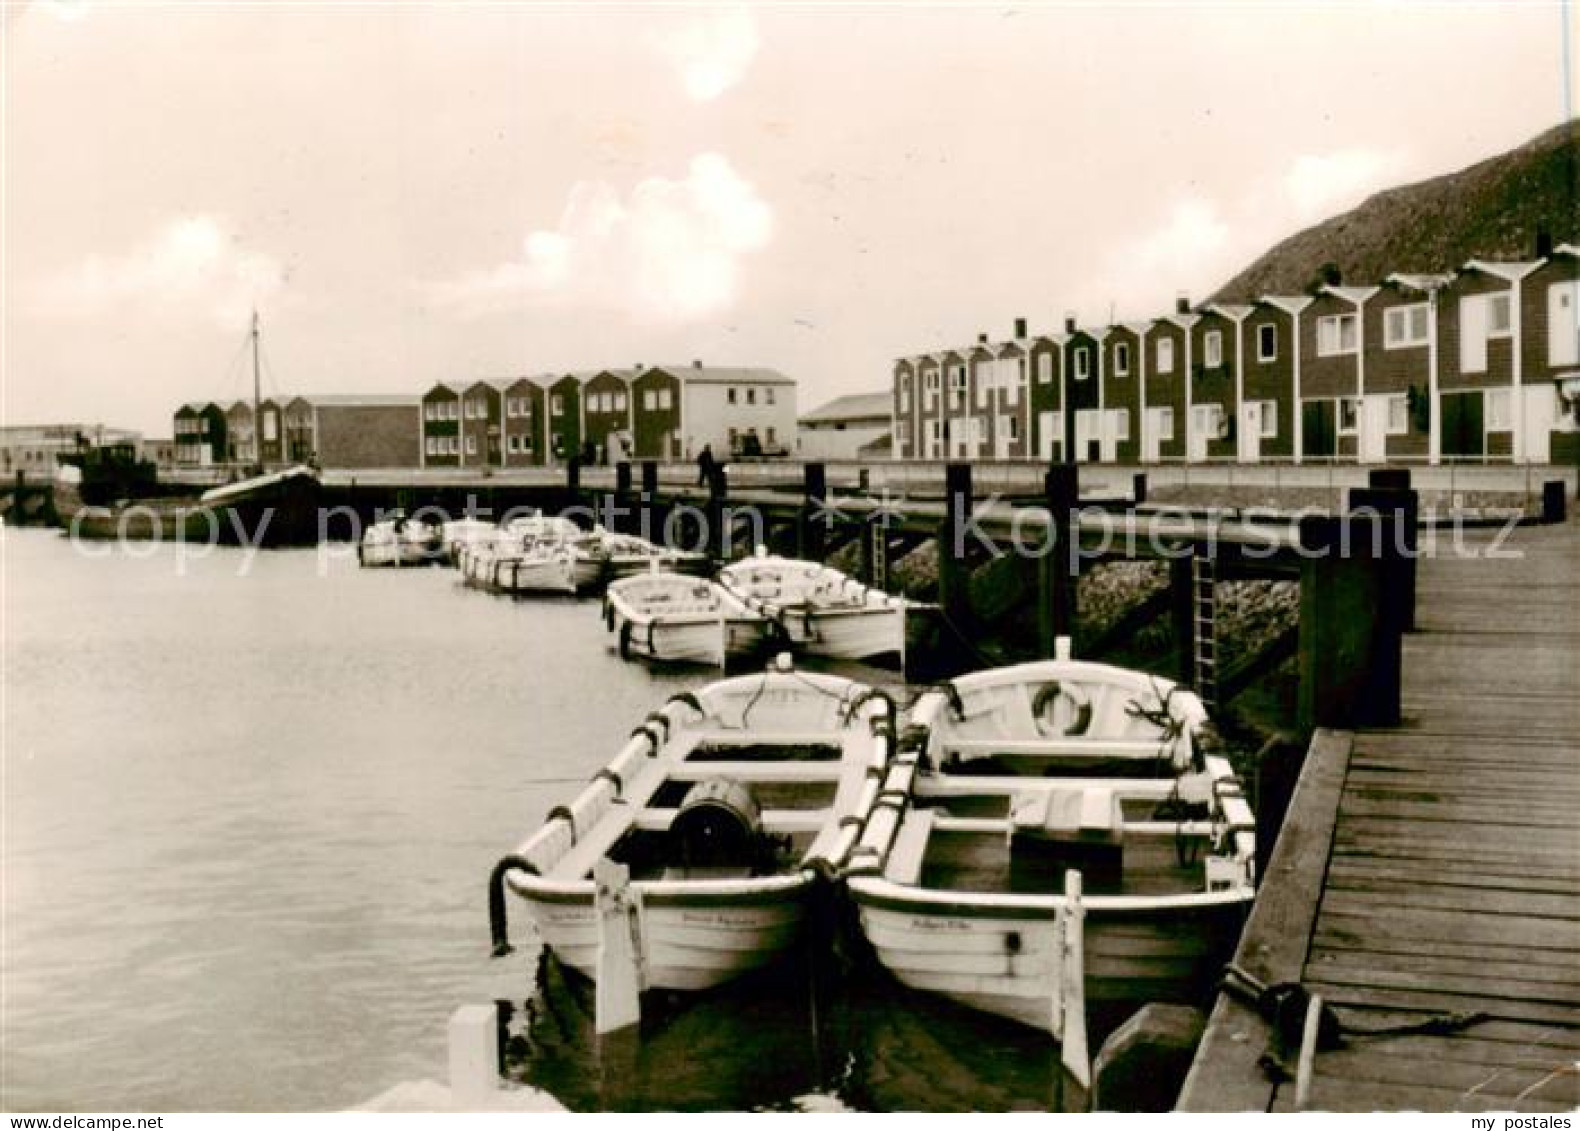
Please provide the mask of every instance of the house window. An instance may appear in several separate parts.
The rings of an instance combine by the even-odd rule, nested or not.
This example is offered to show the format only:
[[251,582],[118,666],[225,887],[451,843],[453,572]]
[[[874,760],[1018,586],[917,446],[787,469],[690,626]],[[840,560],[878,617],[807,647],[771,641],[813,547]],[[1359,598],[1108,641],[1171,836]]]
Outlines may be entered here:
[[1319,356],[1332,356],[1356,352],[1357,342],[1357,322],[1355,314],[1344,314],[1319,317],[1317,327],[1317,351]]
[[901,376],[898,383],[898,398],[899,412],[910,412],[910,381],[908,377]]
[[433,436],[429,436],[425,438],[425,455],[432,456],[438,454],[437,449],[437,438]]
[[1019,418],[1015,416],[1010,416],[1006,418],[1007,422],[1007,436],[1010,441],[1019,441]]
[[1115,439],[1122,442],[1130,440],[1130,414],[1128,409],[1114,410]]
[[623,392],[617,392],[611,395],[612,411],[619,412],[625,412],[627,409],[627,395]]
[[453,455],[460,455],[460,438],[453,435],[445,438],[448,454]]
[[1388,398],[1387,435],[1403,435],[1409,433],[1409,411],[1408,396],[1404,394],[1392,395]]
[[1121,342],[1116,344],[1114,350],[1114,361],[1115,377],[1125,377],[1129,375],[1130,367],[1130,351],[1128,343]]
[[556,393],[551,395],[550,406],[552,415],[559,416],[564,414],[564,403],[562,394]]
[[507,438],[507,452],[514,455],[518,449],[518,437],[510,434]]
[[951,392],[950,403],[953,409],[962,409],[966,406],[967,392],[967,378],[964,366],[958,365],[950,368],[950,388]]
[[433,402],[427,402],[424,407],[424,419],[431,422],[437,418],[437,404]]
[[1277,354],[1277,328],[1275,324],[1268,323],[1257,326],[1258,360],[1262,362],[1268,362],[1276,360]]
[[1509,337],[1512,333],[1511,295],[1507,292],[1490,295],[1487,300],[1488,310],[1488,337]]
[[1487,390],[1485,394],[1485,426],[1487,431],[1509,431],[1512,427],[1512,404],[1511,391],[1506,388]]
[[672,394],[670,388],[662,388],[658,390],[657,398],[659,410],[669,410],[672,406]]
[[1426,303],[1389,308],[1385,314],[1385,348],[1392,349],[1427,345],[1429,308]]
[[1090,360],[1088,348],[1083,347],[1076,350],[1075,355],[1075,376],[1077,380],[1084,380],[1089,378],[1090,372]]
[[727,403],[733,405],[737,403],[737,389],[731,386],[727,391]]
[[1039,382],[1047,384],[1052,381],[1053,373],[1053,354],[1044,352],[1038,359],[1037,369]]
[[1337,399],[1337,433],[1341,435],[1353,435],[1357,433],[1360,408],[1359,398],[1347,397]]
[[1553,284],[1548,291],[1548,321],[1549,325],[1548,362],[1550,367],[1569,366],[1580,363],[1580,281],[1571,280]]
[[446,403],[445,407],[447,419],[454,421],[459,419],[459,414],[460,408],[458,400],[453,400]]
[[749,405],[755,405],[757,400],[756,395],[757,390],[754,388],[748,388],[746,391],[746,403]]
[[1223,364],[1222,355],[1222,331],[1214,330],[1206,333],[1204,340],[1204,365],[1209,368],[1217,368]]
[[1170,441],[1174,439],[1174,411],[1172,407],[1163,407],[1156,410],[1156,422],[1158,430],[1158,437],[1160,441]]
[[1258,429],[1260,437],[1264,439],[1269,439],[1277,437],[1277,403],[1268,399],[1257,402],[1259,414]]
[[775,429],[771,426],[765,428],[765,444],[771,447],[775,442]]
[[656,391],[650,389],[643,391],[641,399],[641,406],[643,411],[651,412],[655,410],[657,402]]
[[465,441],[467,455],[475,455],[477,452],[477,437],[474,435],[467,435]]
[[1157,340],[1155,347],[1155,353],[1156,369],[1158,373],[1171,373],[1174,369],[1174,340],[1166,337]]
[[771,387],[764,389],[764,402],[767,406],[776,404],[775,397],[776,390]]

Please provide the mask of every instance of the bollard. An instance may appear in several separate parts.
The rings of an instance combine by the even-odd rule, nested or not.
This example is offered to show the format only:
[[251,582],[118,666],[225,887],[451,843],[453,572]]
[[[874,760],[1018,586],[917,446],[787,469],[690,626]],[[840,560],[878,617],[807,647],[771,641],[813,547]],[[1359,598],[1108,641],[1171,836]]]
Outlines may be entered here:
[[448,1064],[450,1089],[455,1106],[459,1108],[485,1107],[499,1089],[500,1073],[500,1053],[498,1007],[494,1005],[466,1005],[457,1008],[451,1016],[448,1026]]

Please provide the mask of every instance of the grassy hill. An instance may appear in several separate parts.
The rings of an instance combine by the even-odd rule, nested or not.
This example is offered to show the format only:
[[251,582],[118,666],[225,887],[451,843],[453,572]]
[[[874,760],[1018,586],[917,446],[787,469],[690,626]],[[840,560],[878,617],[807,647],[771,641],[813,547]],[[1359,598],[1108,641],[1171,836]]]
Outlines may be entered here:
[[1580,242],[1580,124],[1571,120],[1517,148],[1454,173],[1376,193],[1354,209],[1306,229],[1280,242],[1219,289],[1213,298],[1218,301],[1244,301],[1265,293],[1301,293],[1318,281],[1326,264],[1336,265],[1345,281],[1361,284],[1378,282],[1394,271],[1423,272],[1448,270],[1471,258],[1531,259],[1538,229],[1546,229],[1557,243]]

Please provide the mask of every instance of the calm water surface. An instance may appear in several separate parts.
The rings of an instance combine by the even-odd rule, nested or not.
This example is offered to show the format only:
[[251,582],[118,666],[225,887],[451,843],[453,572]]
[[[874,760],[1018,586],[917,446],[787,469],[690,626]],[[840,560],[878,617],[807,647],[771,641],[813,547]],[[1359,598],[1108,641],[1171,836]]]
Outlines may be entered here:
[[591,1035],[590,995],[525,946],[503,962],[489,962],[484,892],[489,867],[605,761],[649,709],[707,674],[661,673],[621,662],[608,648],[595,601],[511,601],[463,589],[450,570],[361,571],[342,554],[299,551],[180,558],[172,545],[80,550],[53,532],[4,530],[3,937],[0,941],[0,1105],[11,1110],[244,1110],[345,1108],[403,1081],[444,1077],[444,1022],[455,1005],[501,998],[523,1003],[512,1024],[510,1071],[575,1108],[841,1107],[995,1109],[1047,1106],[1055,1053],[1047,1038],[899,991],[871,973],[806,977],[791,971],[691,1005],[660,1009],[637,1042],[596,1044]]

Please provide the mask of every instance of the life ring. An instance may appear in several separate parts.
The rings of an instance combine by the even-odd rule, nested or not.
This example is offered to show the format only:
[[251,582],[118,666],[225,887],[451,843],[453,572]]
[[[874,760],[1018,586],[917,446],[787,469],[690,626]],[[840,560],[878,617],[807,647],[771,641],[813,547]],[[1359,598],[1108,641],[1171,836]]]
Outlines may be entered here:
[[[1093,711],[1089,695],[1077,683],[1066,686],[1057,681],[1050,681],[1039,689],[1032,701],[1032,713],[1039,730],[1046,734],[1058,734],[1066,736],[1080,736],[1086,734],[1091,724]],[[1061,699],[1067,700],[1070,705],[1071,719],[1061,730],[1055,730],[1054,717],[1057,703]]]

